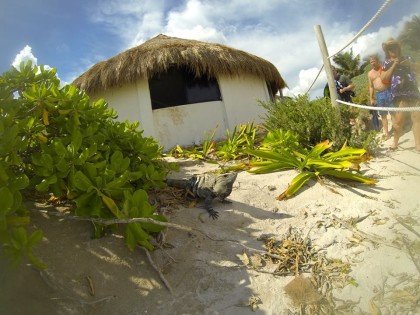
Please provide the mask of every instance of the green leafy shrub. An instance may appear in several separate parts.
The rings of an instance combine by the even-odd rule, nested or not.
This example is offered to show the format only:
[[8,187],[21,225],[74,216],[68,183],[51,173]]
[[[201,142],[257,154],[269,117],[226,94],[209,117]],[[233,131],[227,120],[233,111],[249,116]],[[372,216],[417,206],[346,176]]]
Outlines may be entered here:
[[[107,219],[127,219],[137,216],[151,218],[161,221],[166,221],[164,217],[154,214],[154,208],[148,203],[146,190],[152,187],[162,186],[169,166],[160,159],[162,149],[154,139],[143,137],[137,123],[119,122],[115,120],[116,114],[103,99],[91,103],[88,96],[70,84],[60,89],[60,83],[55,74],[55,69],[49,70],[29,64],[20,64],[20,70],[12,68],[0,77],[0,197],[2,201],[0,208],[0,242],[17,263],[25,256],[38,266],[43,267],[33,256],[30,251],[33,245],[43,237],[40,231],[28,236],[23,226],[29,224],[29,215],[22,205],[22,190],[35,189],[40,192],[51,192],[57,197],[64,197],[76,203],[76,215]],[[159,230],[161,226],[139,223],[127,224],[126,241],[131,250],[136,245],[143,246],[150,250],[154,247],[149,243],[150,233]],[[97,237],[102,234],[104,226],[95,224]]]
[[353,102],[357,104],[367,105],[371,105],[369,103],[370,99],[369,92],[369,85],[368,78],[367,74],[372,68],[371,64],[365,68],[365,72],[353,78],[352,79],[352,83],[353,82],[356,88],[356,95],[353,99]]
[[320,98],[313,100],[309,100],[308,95],[301,95],[293,99],[286,98],[267,103],[260,102],[260,105],[266,109],[266,114],[262,117],[264,120],[264,127],[269,131],[280,129],[294,133],[297,137],[300,145],[306,148],[310,148],[321,142],[328,140],[333,142],[333,150],[339,149],[346,142],[353,147],[358,147],[362,145],[366,148],[370,149],[375,145],[372,141],[371,132],[367,131],[363,132],[356,132],[355,128],[351,125],[350,121],[357,118],[359,110],[345,106],[337,107],[332,107],[327,98]]

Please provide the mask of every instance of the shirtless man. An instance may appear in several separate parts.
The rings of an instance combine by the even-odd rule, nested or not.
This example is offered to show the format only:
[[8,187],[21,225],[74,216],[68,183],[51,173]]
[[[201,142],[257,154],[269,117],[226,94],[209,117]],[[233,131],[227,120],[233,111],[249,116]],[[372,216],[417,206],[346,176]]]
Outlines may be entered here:
[[[373,68],[368,72],[369,88],[370,101],[370,105],[374,106],[375,104],[373,94],[375,90],[376,93],[376,103],[378,107],[393,107],[392,100],[389,87],[389,84],[384,84],[381,78],[380,74],[381,64],[377,56],[370,56],[370,63]],[[379,111],[382,121],[383,131],[385,140],[390,138],[388,127],[387,111]]]

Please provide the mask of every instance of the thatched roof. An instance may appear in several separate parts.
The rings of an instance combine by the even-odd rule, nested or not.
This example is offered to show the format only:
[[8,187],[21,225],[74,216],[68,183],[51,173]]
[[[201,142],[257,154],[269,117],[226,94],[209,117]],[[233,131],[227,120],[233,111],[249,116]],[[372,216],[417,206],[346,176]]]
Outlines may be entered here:
[[224,45],[170,37],[161,34],[136,47],[127,50],[107,60],[96,64],[72,82],[77,86],[88,92],[92,92],[102,90],[132,82],[145,78],[149,79],[156,74],[166,72],[170,66],[186,66],[198,76],[207,74],[215,78],[219,75],[238,76],[249,74],[259,77],[270,83],[272,89],[276,92],[287,85],[273,64],[261,58],[243,51],[231,48]]

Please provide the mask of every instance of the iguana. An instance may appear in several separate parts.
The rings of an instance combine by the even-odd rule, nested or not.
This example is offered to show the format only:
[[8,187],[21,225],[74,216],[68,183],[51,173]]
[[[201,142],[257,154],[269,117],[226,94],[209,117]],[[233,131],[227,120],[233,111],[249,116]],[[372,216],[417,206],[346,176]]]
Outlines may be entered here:
[[209,174],[195,175],[188,179],[167,179],[166,182],[168,186],[170,186],[185,189],[188,194],[195,198],[199,198],[204,199],[204,207],[208,212],[210,217],[217,220],[219,213],[212,208],[212,199],[218,198],[222,202],[226,202],[225,199],[232,192],[232,188],[237,176],[237,173],[223,173],[225,174],[207,173]]

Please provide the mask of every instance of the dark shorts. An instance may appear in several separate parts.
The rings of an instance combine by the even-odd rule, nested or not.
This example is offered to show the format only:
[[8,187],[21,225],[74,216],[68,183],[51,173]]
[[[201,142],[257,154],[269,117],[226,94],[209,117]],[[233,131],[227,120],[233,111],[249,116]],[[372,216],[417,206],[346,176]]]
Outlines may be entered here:
[[[387,107],[391,108],[394,107],[393,104],[391,94],[389,89],[379,92],[376,92],[376,98],[377,106],[380,107]],[[382,116],[387,115],[388,111],[379,111],[379,114]]]

